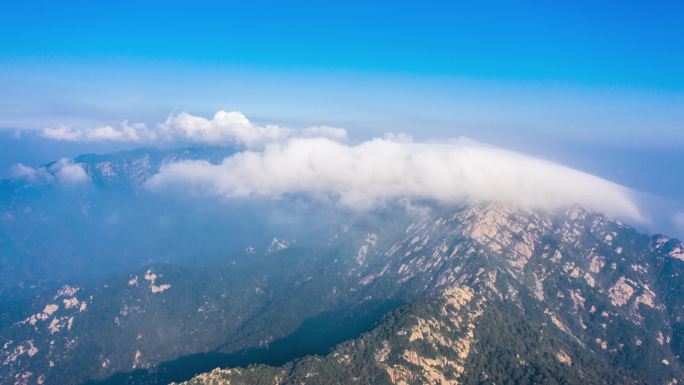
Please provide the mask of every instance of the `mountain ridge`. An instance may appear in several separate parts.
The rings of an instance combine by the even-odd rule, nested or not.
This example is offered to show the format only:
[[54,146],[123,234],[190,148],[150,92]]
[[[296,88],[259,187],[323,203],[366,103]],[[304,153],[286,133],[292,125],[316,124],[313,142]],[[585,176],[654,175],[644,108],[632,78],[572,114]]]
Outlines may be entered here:
[[[473,284],[491,302],[508,300],[535,321],[542,320],[540,330],[565,340],[565,346],[552,352],[556,364],[576,371],[557,376],[547,370],[551,367],[547,358],[541,366],[542,357],[535,356],[537,361],[524,363],[524,359],[507,368],[521,374],[516,383],[676,383],[682,379],[681,351],[669,353],[661,347],[670,345],[670,339],[660,331],[647,337],[641,327],[668,306],[655,302],[657,295],[643,282],[646,266],[635,264],[628,266],[639,278],[620,275],[615,282],[590,294],[580,290],[600,287],[602,282],[593,276],[605,268],[622,273],[616,263],[608,266],[596,255],[587,255],[585,267],[567,261],[557,250],[544,256],[554,264],[562,261],[554,306],[541,306],[554,289],[543,288],[535,270],[528,274],[528,286],[510,286],[522,278],[521,271],[534,257],[527,246],[534,242],[534,237],[522,237],[514,241],[519,226],[511,226],[499,216],[484,215],[484,221],[468,228],[473,239],[488,246],[491,252],[507,247],[513,251],[508,267],[498,268],[486,273],[481,269],[473,276],[451,282],[446,274],[438,279],[430,298],[440,298],[454,290],[472,290]],[[207,384],[278,383],[387,383],[402,384],[485,383],[510,380],[511,372],[491,373],[492,369],[485,364],[483,373],[473,372],[475,364],[462,362],[458,364],[444,360],[445,355],[421,355],[412,350],[399,350],[400,360],[391,366],[377,367],[383,360],[366,356],[354,364],[334,360],[347,345],[342,344],[328,355],[297,360],[281,368],[254,366],[243,369],[219,369],[200,375],[185,383],[192,385]],[[649,249],[661,252],[655,256],[656,261],[680,264],[681,244],[656,234],[649,243]],[[616,231],[600,232],[595,226],[605,225],[605,217],[594,215],[592,229],[617,256],[627,253],[625,244],[618,243]],[[585,220],[588,213],[575,209],[566,213],[570,221]],[[571,225],[564,234],[564,242],[573,244],[579,241]],[[427,338],[444,342],[444,336],[428,327],[426,331]],[[388,350],[387,341],[374,340],[368,349]],[[668,314],[661,321],[661,327],[667,327],[668,321],[681,322],[679,315]],[[494,353],[505,348],[490,340],[495,346],[482,346],[478,348]],[[420,333],[425,322],[419,318],[413,329]],[[440,319],[442,325],[455,320],[452,316]],[[618,228],[629,229],[619,222],[608,222]],[[563,288],[577,281],[584,287]],[[368,334],[352,342],[363,344]],[[483,333],[491,333],[492,326],[485,325]],[[451,336],[453,344],[465,341]],[[482,357],[475,354],[471,357],[474,362]],[[502,278],[507,281],[507,287],[501,287]],[[597,360],[599,371],[590,363]],[[537,228],[540,223],[526,222]],[[462,218],[468,218],[470,214],[467,210]],[[517,357],[520,352],[508,351]],[[408,244],[419,243],[412,238]],[[635,335],[630,342],[629,331]],[[389,319],[390,324],[401,320]],[[655,359],[659,351],[662,359]],[[615,334],[606,331],[615,328]],[[605,310],[595,308],[600,304]],[[438,322],[433,317],[429,323]],[[365,373],[357,378],[355,373]],[[352,357],[350,363],[360,357]]]
[[[370,294],[376,298],[403,298],[409,301],[437,295],[445,290],[461,287],[465,282],[476,282],[489,288],[491,294],[499,297],[526,290],[530,298],[539,302],[553,300],[560,308],[577,307],[590,296],[580,289],[588,290],[593,284],[603,297],[598,303],[611,307],[610,317],[637,325],[653,318],[651,311],[662,311],[664,304],[655,302],[659,297],[644,280],[649,266],[638,264],[645,256],[632,256],[628,262],[624,256],[636,249],[646,247],[666,264],[681,264],[678,241],[660,236],[649,237],[639,234],[624,224],[576,208],[564,213],[565,221],[554,222],[540,214],[524,214],[499,206],[463,207],[447,218],[436,213],[420,221],[409,224],[395,242],[381,242],[382,236],[372,232],[358,237],[355,248],[347,248],[344,274],[349,292],[348,303],[358,302]],[[144,283],[149,298],[162,298],[166,292],[172,293],[178,281],[157,278],[162,271],[145,270],[121,281],[132,289]],[[589,323],[589,314],[596,314],[588,304],[583,306],[588,311],[576,320],[565,321],[551,309],[541,309],[549,322],[578,342],[589,344],[586,339],[580,341],[578,329]],[[590,251],[580,262],[566,257],[558,250],[552,251],[544,237],[554,233],[564,247]],[[257,329],[245,328],[246,324],[239,329],[245,344],[229,345],[238,348],[263,343],[264,334]],[[303,293],[338,292],[340,267],[327,270],[338,277],[331,283],[320,282]],[[543,279],[539,276],[551,267],[544,265],[542,270],[525,270],[537,260],[554,265],[554,273]],[[282,259],[289,253],[297,258],[298,251],[286,248],[268,253]],[[603,350],[608,350],[609,337],[594,337],[594,343]],[[660,319],[664,341],[674,337]],[[139,349],[129,353],[134,370],[137,366]],[[595,246],[587,247],[579,227],[591,238]],[[258,318],[270,313],[279,314],[277,307],[272,310],[260,309]],[[563,289],[561,298],[551,298],[555,286]],[[598,248],[613,253],[608,257],[590,252]],[[295,286],[321,281],[305,279],[295,280]],[[296,295],[289,304],[299,308],[303,305]],[[118,309],[114,321],[128,308],[130,304]],[[666,355],[673,367],[681,365],[670,355]],[[604,278],[597,276],[597,269],[606,271],[609,275]],[[516,286],[501,286],[504,281],[516,282]],[[261,266],[265,266],[275,261],[266,257]],[[213,332],[206,335],[209,340],[218,338]],[[154,360],[142,365],[153,367],[158,361]],[[543,283],[558,279],[551,288]],[[194,303],[194,292],[185,303]],[[564,288],[569,279],[575,286]],[[623,258],[619,266],[611,260]],[[565,250],[568,256],[577,250]],[[25,352],[35,346],[25,346]]]
[[[451,291],[468,291],[488,305],[481,317],[491,323],[472,332],[488,342],[504,320],[517,320],[527,325],[514,331],[520,339],[540,339],[540,330],[552,336],[554,349],[528,341],[542,353],[530,352],[525,361],[542,372],[542,363],[574,362],[588,377],[567,374],[563,381],[605,377],[649,383],[681,382],[684,348],[684,246],[677,240],[661,235],[648,236],[619,221],[576,206],[558,213],[526,211],[499,204],[448,206],[423,201],[410,210],[400,205],[383,207],[367,213],[327,213],[324,225],[313,227],[315,209],[295,213],[307,220],[293,226],[285,208],[273,205],[283,222],[278,226],[263,226],[256,210],[222,219],[226,226],[205,234],[174,232],[164,235],[168,248],[155,251],[166,257],[133,261],[134,269],[121,268],[119,273],[98,282],[70,283],[68,279],[28,301],[20,300],[0,327],[0,378],[20,384],[64,384],[103,379],[137,370],[154,371],[159,365],[184,356],[212,351],[228,354],[266,346],[294,333],[305,321],[327,312],[344,311],[367,303],[382,310],[381,303],[392,303],[421,309]],[[421,357],[433,363],[437,356],[412,355],[409,363],[399,350],[394,364],[403,367],[391,376],[384,367],[373,376],[376,381],[383,372],[391,381],[489,381],[478,376],[490,365],[510,367],[537,378],[508,354],[495,361],[476,361],[477,352],[493,352],[497,346],[482,346],[472,341],[471,355],[440,369],[437,377],[424,377],[415,364]],[[159,215],[158,211],[140,209],[150,201],[134,194],[153,166],[132,169],[128,166],[146,157],[146,150],[120,155],[122,164],[105,167],[108,157],[85,155],[83,168],[105,194],[124,186],[131,201],[145,204],[117,207],[118,220],[127,223],[126,211],[140,210],[139,216]],[[33,197],[21,189],[6,191],[3,208],[16,217],[1,224],[7,228],[1,247],[25,246],[26,229],[17,229],[17,220],[32,226],[64,216],[62,211],[45,211],[40,202],[52,202],[54,192],[48,189]],[[95,198],[72,189],[64,192],[64,213],[85,228],[96,223],[103,230],[113,227],[111,207],[83,206]],[[223,239],[215,256],[197,265],[168,257],[164,252],[179,253],[182,236],[190,240]],[[458,330],[461,324],[439,314],[422,314]],[[253,369],[265,378],[281,369],[261,366]],[[139,226],[168,226],[163,216]],[[112,256],[125,257],[118,245],[112,246]],[[209,254],[191,245],[187,250],[203,256]],[[504,379],[491,369],[487,378]],[[300,357],[289,366],[312,359]],[[290,381],[305,381],[302,377],[290,376]],[[599,366],[588,365],[595,356]],[[124,179],[108,178],[115,174]]]

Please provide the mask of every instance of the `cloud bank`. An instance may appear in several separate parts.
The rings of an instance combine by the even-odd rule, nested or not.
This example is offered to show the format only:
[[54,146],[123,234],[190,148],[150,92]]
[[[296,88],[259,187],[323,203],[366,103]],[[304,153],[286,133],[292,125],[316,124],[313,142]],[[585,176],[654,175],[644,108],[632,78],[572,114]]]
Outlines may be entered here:
[[[129,124],[126,120],[117,127],[105,126],[92,129],[75,130],[64,126],[44,129],[43,137],[58,140],[91,142],[106,141],[189,143],[242,146],[245,150],[214,164],[204,161],[183,161],[166,165],[146,183],[149,188],[158,190],[171,186],[189,188],[198,193],[228,198],[258,196],[276,198],[294,194],[304,194],[318,199],[333,200],[348,207],[364,209],[393,200],[431,200],[447,204],[502,203],[523,209],[540,210],[555,210],[578,205],[611,215],[640,221],[644,220],[631,190],[601,178],[548,161],[462,139],[437,142],[417,142],[405,134],[393,134],[352,145],[347,143],[347,132],[343,129],[325,126],[296,129],[271,124],[263,125],[253,123],[241,112],[220,110],[211,119],[182,112],[172,115],[152,129],[141,123]],[[55,176],[63,182],[77,182],[86,180],[87,176],[80,165],[58,163]],[[20,167],[14,170],[25,177],[36,177],[30,168]]]
[[49,127],[42,130],[42,136],[45,138],[59,141],[80,142],[148,142],[157,139],[157,134],[148,129],[144,123],[137,123],[129,124],[128,121],[122,121],[118,127],[108,126],[110,125],[93,128],[81,129],[76,129],[62,125],[54,128]]
[[630,191],[625,187],[586,173],[544,160],[462,139],[445,142],[416,142],[402,135],[370,140],[352,146],[322,137],[300,137],[272,142],[260,150],[243,151],[225,159],[218,165],[203,161],[184,161],[166,165],[148,181],[148,188],[157,190],[172,186],[192,187],[194,192],[228,198],[257,196],[278,198],[290,194],[305,194],[315,198],[332,199],[348,207],[364,209],[395,199],[430,200],[449,204],[502,203],[525,209],[555,210],[575,205],[579,205],[612,215],[638,220],[642,217]]
[[226,111],[220,110],[211,118],[206,118],[183,112],[171,115],[154,129],[150,129],[143,123],[130,124],[126,121],[121,122],[117,128],[109,125],[95,128],[76,129],[66,126],[49,127],[42,130],[42,137],[53,140],[76,142],[128,142],[153,144],[158,142],[169,143],[192,143],[216,145],[239,145],[248,148],[262,148],[268,143],[285,140],[294,137],[324,137],[339,141],[347,141],[347,133],[344,129],[326,126],[320,126],[301,129],[294,129],[277,125],[259,125],[252,122],[243,114],[237,111]]

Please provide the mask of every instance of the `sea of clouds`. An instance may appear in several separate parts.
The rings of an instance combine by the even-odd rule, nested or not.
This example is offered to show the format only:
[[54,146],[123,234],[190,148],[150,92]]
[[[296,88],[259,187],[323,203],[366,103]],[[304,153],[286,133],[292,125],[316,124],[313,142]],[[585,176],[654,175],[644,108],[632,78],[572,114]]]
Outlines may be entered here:
[[614,216],[642,221],[643,216],[630,189],[593,175],[545,160],[461,138],[441,140],[415,141],[410,136],[389,134],[383,137],[351,143],[344,129],[325,126],[296,129],[275,125],[257,125],[240,112],[219,111],[211,119],[183,112],[172,115],[152,129],[141,123],[122,122],[119,127],[105,126],[92,129],[46,128],[41,134],[46,138],[65,141],[126,141],[144,143],[172,142],[211,145],[236,145],[244,149],[216,164],[201,160],[173,162],[165,165],[146,184],[152,192],[177,187],[194,194],[223,197],[227,199],[257,196],[279,198],[292,194],[304,194],[316,199],[334,200],[347,207],[362,210],[400,199],[431,200],[446,204],[500,203],[527,210],[556,210],[578,205]]

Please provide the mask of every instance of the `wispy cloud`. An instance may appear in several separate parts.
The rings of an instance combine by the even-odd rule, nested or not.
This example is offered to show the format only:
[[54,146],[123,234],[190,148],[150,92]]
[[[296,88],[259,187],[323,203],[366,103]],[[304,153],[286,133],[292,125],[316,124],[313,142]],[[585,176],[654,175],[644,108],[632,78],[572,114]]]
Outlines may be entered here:
[[12,176],[16,178],[22,178],[34,181],[49,181],[47,182],[57,181],[66,184],[76,184],[91,181],[82,164],[73,162],[73,160],[63,158],[47,166],[35,168],[21,164],[17,164],[12,167],[10,171]]
[[211,119],[184,112],[170,115],[163,123],[158,124],[155,129],[148,128],[144,123],[136,123],[130,124],[126,121],[121,122],[118,127],[107,125],[94,128],[77,129],[72,127],[62,125],[43,129],[42,134],[44,138],[61,141],[78,142],[127,142],[152,144],[160,142],[167,143],[194,143],[218,145],[239,145],[248,148],[261,148],[268,143],[285,140],[292,137],[324,137],[339,141],[347,141],[347,133],[345,129],[326,126],[319,126],[297,129],[271,124],[261,125],[251,122],[243,113],[236,111],[226,111],[220,110]]
[[684,211],[680,211],[682,212],[675,213],[671,218],[672,221],[680,232],[680,233],[684,234]]
[[554,163],[463,139],[438,142],[414,142],[409,137],[395,135],[350,145],[319,137],[293,138],[268,144],[263,150],[241,152],[225,159],[219,165],[203,161],[185,161],[166,165],[148,183],[149,188],[158,190],[170,186],[194,187],[195,192],[228,198],[252,196],[281,197],[290,194],[306,194],[316,198],[333,199],[349,207],[366,208],[394,199],[428,199],[450,204],[497,202],[528,209],[554,210],[577,204],[609,214],[639,220],[643,219],[629,189],[598,177]]
[[135,123],[131,124],[127,121],[122,121],[117,128],[109,125],[93,128],[77,129],[63,125],[55,127],[48,127],[42,130],[42,136],[48,139],[73,142],[148,142],[157,139],[157,134],[148,129],[144,123]]
[[31,167],[20,163],[13,165],[10,169],[10,175],[15,178],[24,178],[32,180],[36,178],[38,171]]

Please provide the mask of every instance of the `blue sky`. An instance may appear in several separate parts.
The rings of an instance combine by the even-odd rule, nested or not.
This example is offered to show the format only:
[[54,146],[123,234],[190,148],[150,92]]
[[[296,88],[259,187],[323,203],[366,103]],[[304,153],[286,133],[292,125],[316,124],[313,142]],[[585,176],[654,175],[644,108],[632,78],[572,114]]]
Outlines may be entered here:
[[[548,110],[585,111],[592,115],[605,106],[604,119],[609,119],[642,104],[660,132],[669,135],[682,120],[679,112],[684,86],[684,4],[677,2],[550,2],[541,6],[536,2],[365,2],[296,1],[292,2],[115,2],[70,1],[63,3],[26,1],[3,3],[0,21],[0,52],[3,116],[11,106],[24,118],[35,107],[34,115],[99,120],[119,118],[128,112],[145,118],[174,109],[211,109],[214,105],[232,103],[254,108],[250,115],[292,119],[300,108],[309,116],[318,109],[331,108],[322,97],[339,106],[342,115],[346,106],[362,115],[364,103],[371,109],[384,109],[385,105],[412,104],[418,112],[440,101],[435,110],[467,108],[473,116],[476,106],[502,104],[500,115],[527,105],[521,112],[544,115],[526,110]],[[6,117],[0,124],[5,129],[18,124],[37,129],[43,122],[16,122]],[[559,118],[540,116],[550,131],[562,125],[562,111]],[[342,119],[334,114],[322,113],[320,118]],[[436,112],[427,110],[424,115],[434,116]],[[291,98],[302,98],[302,103],[293,102]]]
[[386,2],[382,1],[206,2],[158,2],[26,1],[2,3],[0,11],[0,150],[0,176],[14,162],[35,164],[85,151],[110,151],[131,145],[85,145],[48,143],[28,134],[17,135],[17,130],[37,130],[62,124],[84,127],[112,124],[126,119],[154,125],[173,112],[185,111],[208,116],[221,109],[242,111],[253,120],[299,127],[322,124],[347,128],[353,138],[364,139],[389,131],[409,133],[420,139],[465,136],[555,160],[673,201],[675,206],[684,200],[684,177],[679,165],[684,162],[684,5],[678,1],[651,2]]
[[684,62],[682,15],[684,7],[681,2],[548,2],[541,7],[538,2],[385,2],[381,1],[361,2],[294,1],[290,2],[124,2],[108,3],[87,1],[47,2],[26,1],[3,4],[2,30],[3,37],[1,57],[9,60],[33,57],[38,60],[68,59],[76,61],[126,59],[207,64],[254,66],[265,68],[336,69],[359,71],[454,75],[464,77],[528,81],[550,81],[615,86],[631,86],[681,91],[684,84],[681,68]]

